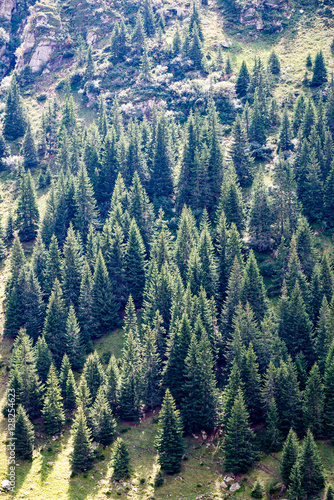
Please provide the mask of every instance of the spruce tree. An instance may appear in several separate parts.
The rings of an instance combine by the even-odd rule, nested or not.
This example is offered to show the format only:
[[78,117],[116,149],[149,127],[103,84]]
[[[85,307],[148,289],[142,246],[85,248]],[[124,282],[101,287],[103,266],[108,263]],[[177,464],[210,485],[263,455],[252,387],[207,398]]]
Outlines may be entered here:
[[104,446],[108,446],[113,442],[115,438],[116,426],[116,422],[111,411],[111,409],[105,395],[104,388],[100,387],[98,392],[94,403],[91,410],[92,432],[93,436],[96,441]]
[[298,455],[299,449],[297,436],[293,429],[290,429],[289,433],[284,444],[283,449],[280,465],[280,472],[284,483],[288,486],[290,483],[290,477],[291,471],[298,459]]
[[65,387],[65,392],[63,398],[64,406],[66,410],[72,411],[76,408],[77,390],[74,375],[71,369],[69,369],[67,376]]
[[36,364],[37,372],[42,382],[44,383],[46,382],[53,359],[52,354],[45,340],[45,336],[40,336],[35,344],[35,348]]
[[25,169],[29,169],[37,167],[38,163],[37,154],[35,143],[29,120],[27,123],[26,130],[23,141],[21,151],[23,158],[23,165]]
[[15,140],[20,137],[23,137],[25,132],[26,126],[26,122],[20,96],[19,88],[17,83],[15,73],[12,77],[11,84],[8,93],[5,110],[4,125],[3,132],[5,139],[10,140]]
[[324,416],[325,430],[325,436],[334,442],[334,359],[329,356],[334,347],[333,342],[332,344],[326,360],[324,380],[325,394]]
[[328,500],[333,500],[334,496],[333,488],[331,484],[330,484],[327,489],[326,495],[325,499]]
[[193,61],[193,65],[194,69],[199,70],[203,69],[203,57],[202,44],[199,36],[197,24],[195,22],[193,26],[192,37],[192,41],[189,52],[189,56],[192,61]]
[[109,361],[106,371],[105,393],[106,393],[107,400],[113,413],[115,414],[118,406],[119,389],[120,379],[120,374],[118,366],[117,361],[114,355],[112,354]]
[[15,425],[14,435],[15,443],[15,451],[17,456],[25,460],[32,461],[35,437],[34,429],[23,406],[19,405],[16,412]]
[[161,116],[158,120],[155,141],[153,161],[150,183],[150,191],[153,195],[153,196],[158,198],[171,196],[173,192],[173,161],[170,143],[168,128],[165,117]]
[[93,332],[95,337],[100,337],[104,333],[111,330],[119,324],[118,313],[119,304],[118,304],[111,288],[110,282],[107,269],[105,263],[101,250],[99,250],[95,266],[91,291],[92,299]]
[[43,278],[44,290],[47,297],[50,296],[56,280],[61,281],[61,255],[56,236],[52,234],[50,245],[47,254],[45,262],[45,266],[43,272]]
[[153,330],[148,326],[143,338],[143,354],[144,362],[143,385],[144,391],[143,396],[143,400],[147,408],[153,408],[161,403],[161,360],[159,355],[156,334],[155,330]]
[[112,478],[116,481],[124,480],[130,477],[130,469],[129,464],[130,460],[128,451],[123,439],[117,438],[113,448],[112,455],[112,463],[113,469]]
[[81,279],[79,300],[78,317],[79,322],[81,327],[81,337],[84,348],[88,353],[92,348],[92,342],[94,318],[93,315],[93,303],[92,288],[93,284],[91,271],[87,260],[85,260],[83,267],[82,275]]
[[80,370],[84,363],[84,354],[85,350],[81,340],[81,333],[73,305],[70,305],[66,323],[66,340],[67,342],[66,351],[69,357],[72,366],[74,370]]
[[82,376],[87,383],[91,397],[95,399],[98,391],[101,385],[105,384],[105,375],[104,370],[97,352],[95,350],[94,353],[90,354],[87,358],[82,371]]
[[186,432],[197,432],[201,430],[208,432],[212,431],[216,425],[218,413],[218,401],[217,396],[216,383],[213,370],[214,364],[211,347],[207,334],[204,329],[199,343],[193,334],[185,361],[185,370],[184,397],[181,404],[181,413],[185,426]]
[[62,291],[58,280],[56,279],[49,301],[44,326],[43,333],[53,355],[56,366],[59,367],[66,349],[66,315],[64,301]]
[[98,214],[95,198],[94,200],[93,188],[87,173],[86,167],[82,164],[79,169],[75,184],[75,195],[74,195],[76,207],[75,224],[75,228],[79,231],[85,243],[91,223],[95,228],[97,224]]
[[272,51],[268,60],[268,68],[271,73],[275,75],[278,75],[280,72],[280,62],[278,57],[274,50]]
[[169,474],[179,473],[181,467],[181,463],[184,447],[182,435],[183,430],[179,411],[176,408],[175,402],[169,390],[167,388],[159,416],[158,429],[155,441],[155,446],[158,453],[158,462],[160,465],[162,470]]
[[248,85],[249,87],[250,78],[247,66],[245,62],[246,61],[243,61],[236,81],[236,92],[238,97],[241,98],[245,97],[247,93]]
[[63,248],[63,252],[64,258],[62,264],[62,288],[67,305],[72,303],[76,310],[78,309],[78,304],[80,291],[81,277],[83,264],[82,253],[82,249],[78,240],[76,237],[71,222],[68,230],[67,235]]
[[19,236],[22,241],[30,241],[36,237],[39,219],[39,214],[36,197],[35,187],[34,182],[29,169],[28,172],[23,174],[20,185],[20,193],[18,202],[18,206],[16,210],[16,219],[15,223],[16,227],[19,231]]
[[63,409],[63,404],[60,387],[57,375],[53,366],[51,365],[46,384],[47,387],[42,412],[45,432],[49,435],[56,435],[61,431],[65,422],[65,417]]
[[266,251],[270,249],[272,244],[272,232],[273,212],[270,198],[268,193],[268,189],[265,185],[262,172],[260,172],[253,184],[251,199],[251,204],[249,218],[249,231],[251,238],[250,242],[252,247],[259,251]]
[[290,485],[288,491],[289,496],[297,500],[304,498],[306,494],[304,488],[303,490],[302,480],[299,461],[297,460],[293,466],[291,470],[291,472],[289,480]]
[[253,106],[249,128],[249,137],[250,141],[258,144],[262,147],[266,141],[266,135],[265,116],[263,116],[263,111],[261,108],[261,104],[259,98],[259,90],[257,87],[254,94]]
[[128,291],[132,296],[136,307],[140,307],[142,303],[143,292],[145,281],[145,247],[136,221],[132,219],[130,226],[128,239],[125,251],[125,273]]
[[249,426],[249,417],[244,400],[243,394],[241,389],[239,389],[231,410],[231,413],[226,426],[226,432],[224,446],[223,445],[225,456],[224,463],[225,469],[235,473],[240,472],[246,472],[256,459],[257,457],[254,448],[254,436],[252,431]]
[[281,446],[281,435],[279,429],[279,417],[275,400],[276,399],[272,398],[270,404],[268,414],[266,419],[266,423],[267,433],[266,437],[268,449],[272,452],[278,451]]
[[4,170],[5,168],[5,164],[4,159],[9,156],[9,149],[6,144],[2,131],[1,129],[0,132],[0,171]]
[[310,429],[316,438],[321,438],[323,431],[324,394],[324,386],[321,380],[321,376],[318,365],[315,363],[312,368],[309,375],[304,393],[303,394],[303,412],[305,429]]
[[251,424],[255,424],[262,420],[261,403],[261,378],[259,372],[259,367],[252,343],[250,343],[248,349],[243,355],[241,363],[241,375],[244,385],[244,390],[243,390],[245,402],[249,415]]
[[313,75],[312,79],[311,84],[313,87],[317,87],[321,85],[327,81],[327,72],[326,68],[322,51],[320,50],[316,55],[313,66]]
[[302,486],[307,495],[313,495],[325,487],[325,479],[323,467],[318,449],[313,437],[312,431],[308,430],[303,445],[299,460]]
[[281,128],[278,143],[278,150],[284,152],[292,149],[293,145],[291,141],[291,136],[290,123],[286,109],[284,109]]
[[242,122],[238,115],[233,126],[232,134],[233,142],[230,150],[230,154],[232,158],[235,169],[241,186],[246,187],[251,185],[253,177],[253,160],[250,154],[249,150],[249,146],[247,136]]
[[262,276],[261,277],[256,258],[253,251],[251,251],[248,258],[244,271],[244,275],[241,287],[241,300],[244,305],[248,302],[254,313],[257,320],[261,321],[265,313],[267,306],[266,292]]
[[71,431],[73,443],[73,451],[70,459],[72,472],[89,470],[93,465],[94,456],[91,439],[91,433],[88,427],[85,415],[83,410],[80,406],[76,413],[75,419],[73,423]]

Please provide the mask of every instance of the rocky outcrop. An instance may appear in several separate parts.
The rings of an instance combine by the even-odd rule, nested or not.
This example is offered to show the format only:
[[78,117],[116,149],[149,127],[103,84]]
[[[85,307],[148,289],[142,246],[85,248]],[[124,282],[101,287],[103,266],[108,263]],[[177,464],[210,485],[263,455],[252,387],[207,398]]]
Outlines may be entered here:
[[54,44],[48,40],[44,40],[39,43],[36,48],[33,54],[29,63],[32,73],[37,73],[47,64],[54,49]]
[[262,30],[275,31],[281,30],[285,20],[291,18],[292,8],[289,0],[248,0],[242,9],[240,15],[240,22],[245,26],[254,26],[258,31]]
[[0,0],[0,20],[4,20],[5,21],[10,22],[12,17],[12,14],[16,6],[16,0]]

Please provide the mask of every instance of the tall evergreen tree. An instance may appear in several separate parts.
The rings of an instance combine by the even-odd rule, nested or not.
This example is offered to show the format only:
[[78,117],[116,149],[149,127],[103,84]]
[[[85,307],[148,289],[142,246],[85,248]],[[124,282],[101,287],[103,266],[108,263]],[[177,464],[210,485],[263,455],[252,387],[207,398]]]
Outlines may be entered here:
[[283,449],[280,466],[280,472],[284,483],[288,486],[290,483],[290,477],[291,471],[298,459],[298,455],[299,449],[297,436],[293,429],[290,429],[289,433],[283,447]]
[[303,412],[305,429],[310,429],[316,438],[321,438],[323,430],[324,395],[324,386],[321,380],[321,376],[318,365],[314,364],[310,372],[307,382],[305,390],[303,394]]
[[19,236],[22,241],[30,241],[36,237],[39,219],[39,214],[36,197],[35,187],[34,182],[29,169],[28,172],[23,174],[20,185],[20,193],[18,202],[18,206],[16,210],[16,219],[15,223],[16,227],[19,231]]
[[22,145],[21,151],[23,158],[23,164],[24,168],[28,169],[37,167],[38,163],[37,154],[35,143],[33,135],[31,128],[30,122],[28,120],[25,133]]
[[326,68],[322,51],[320,50],[316,55],[313,66],[313,75],[312,79],[311,84],[313,87],[317,87],[321,85],[327,81],[327,72]]
[[247,136],[242,122],[238,114],[233,126],[232,134],[233,142],[230,150],[230,154],[232,158],[235,169],[241,186],[246,187],[251,185],[253,177],[253,160],[249,151],[249,146]]
[[302,486],[305,491],[308,495],[313,495],[323,488],[325,485],[325,479],[323,467],[317,446],[314,440],[312,432],[308,430],[304,441],[303,446],[299,460]]
[[162,470],[169,474],[173,474],[179,472],[181,468],[181,463],[184,447],[182,435],[183,430],[179,411],[176,408],[175,402],[169,390],[167,388],[159,417],[158,429],[155,441],[155,446],[158,453],[158,462],[160,465]]
[[17,454],[17,456],[25,460],[32,461],[35,437],[34,429],[23,406],[19,405],[17,409],[15,421],[14,440],[15,438],[15,451]]
[[51,366],[46,383],[47,387],[42,412],[45,432],[49,435],[55,435],[61,431],[65,422],[65,417],[63,408],[63,404],[59,382],[56,372],[52,364]]
[[12,77],[11,84],[8,92],[5,110],[4,126],[3,131],[4,137],[8,140],[14,140],[20,137],[23,137],[25,132],[26,126],[26,122],[20,96],[19,88],[14,74]]
[[244,400],[242,390],[239,389],[231,411],[231,414],[226,427],[226,433],[224,446],[225,458],[224,462],[225,470],[229,470],[235,473],[247,471],[257,458],[254,448],[254,437],[249,425],[249,417]]
[[94,458],[93,448],[92,446],[90,429],[88,428],[86,418],[83,409],[79,407],[74,420],[71,431],[73,442],[73,451],[70,459],[72,471],[83,471],[88,470],[92,467]]
[[117,438],[113,448],[112,457],[113,472],[112,476],[114,480],[118,481],[123,480],[129,478],[130,474],[130,469],[129,464],[130,460],[128,451],[123,439]]
[[248,86],[250,81],[250,78],[247,66],[245,61],[243,61],[236,81],[236,92],[238,97],[241,98],[245,97],[247,93]]
[[53,355],[56,367],[60,366],[64,354],[66,350],[66,314],[62,290],[57,279],[56,278],[54,285],[49,301],[44,326],[43,333]]
[[125,274],[127,283],[128,291],[132,296],[136,307],[140,307],[142,303],[143,292],[145,281],[145,247],[136,221],[132,219],[130,226],[128,239],[125,251]]
[[96,441],[104,446],[107,446],[111,444],[115,438],[116,422],[111,411],[111,409],[105,395],[104,388],[101,386],[98,392],[94,403],[91,410],[91,419],[93,426],[93,436]]

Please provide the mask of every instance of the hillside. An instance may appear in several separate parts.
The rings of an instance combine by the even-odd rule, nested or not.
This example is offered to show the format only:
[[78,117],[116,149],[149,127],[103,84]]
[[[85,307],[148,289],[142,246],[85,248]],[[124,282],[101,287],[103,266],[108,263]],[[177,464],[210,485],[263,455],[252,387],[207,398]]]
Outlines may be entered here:
[[[0,388],[0,481],[2,498],[90,500],[111,498],[207,500],[265,498],[273,500],[333,499],[334,473],[334,87],[334,6],[327,0],[95,0],[44,0],[38,1],[0,0]],[[11,457],[12,438],[15,442],[15,461]],[[9,426],[15,413],[15,430]]]

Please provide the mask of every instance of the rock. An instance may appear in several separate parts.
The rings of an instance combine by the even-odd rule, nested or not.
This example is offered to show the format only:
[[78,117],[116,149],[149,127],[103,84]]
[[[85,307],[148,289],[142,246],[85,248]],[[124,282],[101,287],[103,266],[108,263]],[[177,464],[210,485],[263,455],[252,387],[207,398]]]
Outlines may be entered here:
[[241,487],[239,483],[237,482],[233,484],[232,484],[229,491],[232,492],[234,492],[240,489]]
[[47,462],[48,467],[49,466],[53,466],[54,464],[54,462]]
[[8,480],[3,480],[1,484],[1,487],[4,489],[10,489],[11,485],[11,482]]
[[[31,69],[32,73],[36,73],[40,71],[44,65],[48,62],[53,51],[54,45],[48,40],[42,40],[37,46],[30,61],[29,65]],[[52,439],[54,441],[58,439],[58,436],[53,436]]]
[[227,489],[228,487],[228,486],[224,480],[220,485],[221,488],[223,489]]
[[94,450],[98,449],[99,445],[99,443],[95,442],[93,442],[92,445],[93,450]]
[[234,475],[230,474],[224,477],[224,481],[227,483],[231,483],[234,482],[235,478]]
[[87,32],[86,41],[88,45],[92,45],[96,42],[97,38],[97,34],[93,30],[92,32],[91,30]]
[[6,21],[11,21],[12,16],[12,12],[13,12],[16,6],[16,0],[2,0],[2,2],[0,2],[0,19],[2,19]]

